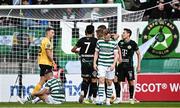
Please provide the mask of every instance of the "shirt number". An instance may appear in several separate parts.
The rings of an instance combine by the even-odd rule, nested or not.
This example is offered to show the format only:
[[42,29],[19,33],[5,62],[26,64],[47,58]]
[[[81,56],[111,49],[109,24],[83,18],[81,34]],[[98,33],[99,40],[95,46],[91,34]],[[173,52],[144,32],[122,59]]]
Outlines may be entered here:
[[88,50],[90,45],[90,42],[85,42],[84,44],[88,45],[86,47],[85,53],[87,53]]

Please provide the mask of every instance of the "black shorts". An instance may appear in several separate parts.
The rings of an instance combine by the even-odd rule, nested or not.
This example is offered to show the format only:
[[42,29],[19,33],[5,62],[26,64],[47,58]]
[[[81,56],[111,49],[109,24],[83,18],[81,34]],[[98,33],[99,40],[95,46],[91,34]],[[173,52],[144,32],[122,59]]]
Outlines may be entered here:
[[84,78],[96,78],[97,77],[97,73],[98,72],[94,71],[93,65],[93,62],[82,62],[81,60],[81,77]]
[[117,68],[116,76],[118,77],[118,81],[123,81],[124,83],[125,79],[126,77],[128,82],[129,81],[135,80],[134,69],[134,67],[123,67],[120,63]]
[[46,70],[52,70],[52,66],[48,65],[39,64],[40,70],[40,76],[44,76]]

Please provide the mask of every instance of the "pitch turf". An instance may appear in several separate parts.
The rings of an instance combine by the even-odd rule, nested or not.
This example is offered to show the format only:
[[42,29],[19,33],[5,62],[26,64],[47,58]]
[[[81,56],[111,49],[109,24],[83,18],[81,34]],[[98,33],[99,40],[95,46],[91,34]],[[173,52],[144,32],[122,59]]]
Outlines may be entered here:
[[180,108],[180,102],[144,102],[136,103],[132,105],[128,103],[114,104],[110,106],[102,105],[101,106],[92,104],[81,104],[73,102],[67,102],[60,105],[50,105],[43,103],[34,104],[30,104],[30,103],[22,105],[22,104],[15,102],[11,102],[9,103],[0,103],[0,107],[9,107],[13,108],[13,107],[15,108],[22,107],[20,108],[25,107],[32,107],[30,108],[34,107],[45,108],[49,108],[53,107],[53,108],[57,107],[66,108],[64,107],[69,108],[97,108],[106,107],[111,108],[115,107],[124,108]]

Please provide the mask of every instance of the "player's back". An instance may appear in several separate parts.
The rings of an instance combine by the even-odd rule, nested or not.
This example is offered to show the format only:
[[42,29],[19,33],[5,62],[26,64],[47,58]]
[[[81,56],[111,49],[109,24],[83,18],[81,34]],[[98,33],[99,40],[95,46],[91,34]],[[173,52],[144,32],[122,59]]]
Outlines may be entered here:
[[49,87],[50,91],[50,95],[57,101],[61,101],[61,102],[65,100],[65,96],[64,92],[63,87],[60,81],[55,78],[53,78],[49,80],[46,82],[46,87]]
[[81,48],[80,49],[79,55],[82,57],[89,57],[87,56],[91,57],[92,55],[92,58],[94,54],[97,41],[98,40],[94,37],[84,37],[82,38],[78,41],[76,46]]

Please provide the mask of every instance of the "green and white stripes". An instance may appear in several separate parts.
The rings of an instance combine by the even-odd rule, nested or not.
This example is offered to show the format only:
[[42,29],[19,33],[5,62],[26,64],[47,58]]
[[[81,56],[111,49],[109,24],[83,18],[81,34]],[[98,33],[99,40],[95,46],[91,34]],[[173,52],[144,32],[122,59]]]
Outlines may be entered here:
[[112,65],[114,61],[114,51],[118,50],[117,49],[117,42],[113,41],[110,41],[98,40],[96,48],[96,51],[99,51],[98,64],[99,65],[104,66],[108,66],[108,67]]

